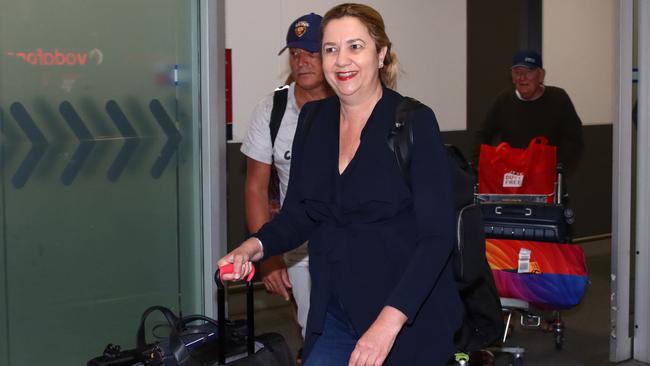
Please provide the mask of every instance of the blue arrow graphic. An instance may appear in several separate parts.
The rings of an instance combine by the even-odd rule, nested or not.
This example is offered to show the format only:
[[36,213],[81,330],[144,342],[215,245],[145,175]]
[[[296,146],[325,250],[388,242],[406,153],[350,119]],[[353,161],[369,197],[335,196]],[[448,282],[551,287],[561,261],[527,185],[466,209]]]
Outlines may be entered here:
[[95,141],[92,135],[83,122],[73,107],[68,101],[64,101],[60,105],[59,109],[60,113],[80,142],[71,159],[65,168],[62,174],[61,179],[64,185],[71,185],[77,175],[82,168],[86,159],[95,145]]
[[153,178],[158,179],[163,173],[182,138],[182,137],[162,105],[158,100],[155,99],[150,102],[149,107],[152,113],[168,139],[151,169],[151,174]]
[[119,106],[115,101],[112,100],[106,103],[106,111],[124,138],[125,142],[110,167],[107,173],[107,177],[111,182],[115,182],[118,180],[139,143],[139,140],[135,131],[129,122],[127,118]]
[[41,131],[38,128],[29,114],[21,103],[15,102],[10,107],[11,114],[25,134],[32,143],[32,147],[13,176],[12,181],[13,186],[18,189],[23,187],[29,179],[36,166],[45,153],[48,143]]

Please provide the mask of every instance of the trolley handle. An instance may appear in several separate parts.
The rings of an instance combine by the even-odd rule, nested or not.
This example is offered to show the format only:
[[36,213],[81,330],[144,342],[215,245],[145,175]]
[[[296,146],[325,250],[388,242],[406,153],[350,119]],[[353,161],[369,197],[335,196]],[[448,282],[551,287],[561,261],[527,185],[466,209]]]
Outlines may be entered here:
[[[234,265],[230,263],[220,267],[215,271],[214,280],[217,286],[217,309],[218,335],[218,342],[217,365],[224,365],[226,360],[226,337],[227,333],[226,328],[225,301],[225,290],[222,278],[223,274],[233,273]],[[253,265],[249,274],[246,279],[246,297],[247,329],[246,346],[248,355],[255,354],[255,339],[254,334],[255,324],[254,319],[253,286],[252,280],[255,273],[255,266]]]
[[[221,287],[222,285],[223,287],[223,275],[226,274],[233,273],[234,269],[234,266],[231,262],[220,267],[215,271],[215,275],[214,279],[216,284]],[[255,274],[255,268],[254,264],[251,268],[251,271],[246,278],[246,282],[251,282]]]
[[532,215],[532,210],[530,207],[522,206],[495,206],[494,209],[494,213],[498,215],[508,214],[511,215],[513,214],[518,215],[522,215],[526,217],[528,217]]

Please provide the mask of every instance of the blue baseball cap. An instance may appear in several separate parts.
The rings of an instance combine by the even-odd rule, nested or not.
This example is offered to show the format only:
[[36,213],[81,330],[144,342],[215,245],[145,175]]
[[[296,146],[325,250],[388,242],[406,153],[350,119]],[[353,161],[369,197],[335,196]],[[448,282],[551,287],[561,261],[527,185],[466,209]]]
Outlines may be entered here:
[[542,59],[541,55],[537,52],[533,50],[521,50],[516,53],[513,57],[512,62],[512,68],[520,66],[526,67],[530,69],[543,68]]
[[292,22],[288,30],[286,38],[286,46],[279,51],[278,55],[283,53],[287,48],[299,48],[311,52],[316,52],[320,51],[320,26],[322,18],[319,14],[311,13],[310,14],[304,15]]

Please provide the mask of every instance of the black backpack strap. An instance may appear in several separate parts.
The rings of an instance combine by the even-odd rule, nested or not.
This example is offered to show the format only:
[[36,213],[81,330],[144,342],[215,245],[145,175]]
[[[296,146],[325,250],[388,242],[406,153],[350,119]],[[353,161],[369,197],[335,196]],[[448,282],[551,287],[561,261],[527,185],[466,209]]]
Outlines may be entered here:
[[321,104],[322,103],[318,102],[313,104],[315,105],[314,106],[306,110],[305,114],[306,112],[305,118],[303,124],[303,132],[302,132],[304,136],[307,136],[312,127],[315,116],[318,114],[318,110],[320,109]]
[[281,123],[283,117],[285,112],[288,98],[288,94],[289,86],[285,85],[275,90],[273,100],[273,107],[271,113],[269,124],[272,146],[273,146],[279,130]]
[[389,133],[387,140],[388,146],[394,153],[399,166],[407,182],[410,186],[409,171],[413,139],[413,129],[412,124],[416,109],[420,107],[422,103],[415,99],[410,97],[403,97],[396,109],[395,124]]
[[302,149],[307,139],[314,124],[317,115],[318,115],[322,105],[322,101],[316,101],[307,103],[303,106],[301,111],[301,115],[304,114],[298,124],[294,137],[292,148],[292,165],[293,163],[293,153]]

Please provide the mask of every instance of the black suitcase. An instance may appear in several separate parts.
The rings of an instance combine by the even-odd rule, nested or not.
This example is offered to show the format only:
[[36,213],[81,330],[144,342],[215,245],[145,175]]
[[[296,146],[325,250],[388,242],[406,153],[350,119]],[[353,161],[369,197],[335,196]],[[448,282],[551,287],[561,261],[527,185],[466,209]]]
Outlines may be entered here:
[[[254,314],[253,283],[251,278],[246,283],[246,295],[247,299],[246,304],[246,320],[247,326],[246,347],[246,351],[238,354],[232,355],[229,349],[231,342],[225,337],[220,337],[217,341],[219,345],[216,365],[249,366],[295,366],[295,359],[286,341],[282,335],[270,332],[254,337]],[[226,332],[225,301],[225,290],[223,285],[220,280],[219,270],[216,270],[214,279],[217,286],[217,302],[218,308],[217,321],[219,326],[218,334],[229,334]]]
[[569,243],[571,239],[570,226],[573,220],[573,211],[561,204],[531,203],[518,203],[501,202],[497,203],[481,203],[484,220],[486,238],[522,240],[563,243]]

